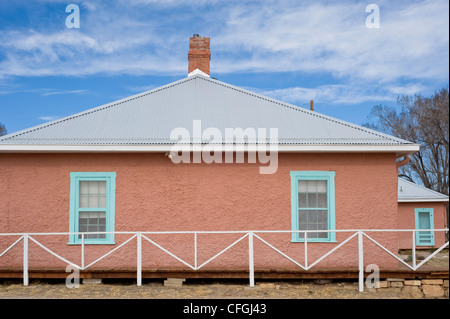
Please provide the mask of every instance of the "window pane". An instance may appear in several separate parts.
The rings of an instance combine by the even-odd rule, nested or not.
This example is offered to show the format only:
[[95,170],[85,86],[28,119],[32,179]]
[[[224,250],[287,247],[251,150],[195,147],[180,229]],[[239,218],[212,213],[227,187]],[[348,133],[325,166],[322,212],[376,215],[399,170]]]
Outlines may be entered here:
[[87,208],[99,208],[99,199],[97,195],[89,195],[89,202]]
[[79,190],[79,208],[106,208],[106,181],[80,181]]
[[418,216],[419,218],[419,228],[422,229],[430,229],[430,219],[429,212],[419,212]]
[[99,190],[98,194],[102,195],[106,195],[106,181],[101,181],[99,182],[99,186],[98,190]]
[[299,208],[328,208],[327,185],[327,180],[300,180],[298,183],[298,192],[299,190],[298,199],[298,204]]
[[[328,211],[324,210],[299,210],[299,230],[328,230]],[[308,239],[315,238],[327,238],[329,233],[323,232],[321,233],[308,233]]]
[[80,190],[80,195],[87,195],[89,191],[89,182],[85,181],[80,181],[80,185],[79,192]]
[[[79,232],[99,232],[106,231],[106,212],[103,211],[99,212],[79,212]],[[94,239],[105,238],[107,234],[88,234],[84,236],[87,239]],[[81,238],[81,233],[78,237]]]
[[98,198],[98,208],[106,208],[106,195],[100,195]]
[[80,199],[79,206],[82,208],[86,208],[90,206],[88,206],[89,204],[89,196],[87,195],[81,195],[80,193]]
[[300,180],[298,183],[298,193],[299,191],[298,197],[299,195],[298,204],[299,208],[305,208],[309,207],[308,202],[308,183],[309,181]]
[[88,184],[88,194],[91,195],[97,195],[99,192],[98,182],[96,181],[89,181]]
[[301,208],[306,208],[307,206],[307,193],[303,192],[299,192],[298,197],[298,206]]

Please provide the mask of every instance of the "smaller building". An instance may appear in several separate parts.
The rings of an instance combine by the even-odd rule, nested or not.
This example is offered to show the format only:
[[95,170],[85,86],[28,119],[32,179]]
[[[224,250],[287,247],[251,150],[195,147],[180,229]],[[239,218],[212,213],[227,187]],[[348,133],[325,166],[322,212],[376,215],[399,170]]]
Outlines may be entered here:
[[[448,228],[448,212],[449,196],[434,191],[401,178],[398,178],[398,215],[399,229],[441,229]],[[418,231],[415,235],[417,249],[439,248],[445,243],[446,233],[442,231],[437,232],[425,231]],[[412,232],[404,232],[399,235],[399,249],[412,249]]]

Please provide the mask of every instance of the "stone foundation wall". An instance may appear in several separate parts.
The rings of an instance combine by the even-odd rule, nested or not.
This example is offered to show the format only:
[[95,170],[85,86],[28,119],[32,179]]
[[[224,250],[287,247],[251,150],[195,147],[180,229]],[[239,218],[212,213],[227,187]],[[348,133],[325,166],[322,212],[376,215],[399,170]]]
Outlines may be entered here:
[[449,280],[436,279],[409,280],[393,278],[389,278],[385,280],[381,280],[376,284],[374,288],[369,288],[369,292],[383,292],[384,289],[389,289],[392,291],[403,294],[407,294],[417,298],[426,297],[448,297],[449,284]]

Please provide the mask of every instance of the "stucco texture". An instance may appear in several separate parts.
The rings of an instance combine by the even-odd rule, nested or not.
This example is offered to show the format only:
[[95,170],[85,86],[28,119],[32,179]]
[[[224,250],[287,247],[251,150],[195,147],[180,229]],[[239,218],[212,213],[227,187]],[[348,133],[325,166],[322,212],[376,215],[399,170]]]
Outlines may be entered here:
[[[259,164],[174,164],[163,154],[138,153],[108,154],[0,154],[0,233],[27,232],[69,232],[70,172],[116,172],[115,231],[184,231],[291,230],[291,190],[290,171],[335,171],[335,209],[336,229],[393,229],[398,226],[397,201],[397,173],[394,154],[279,154],[277,173],[270,175],[259,175]],[[153,240],[189,263],[194,264],[194,236],[190,234],[148,236]],[[248,269],[248,239],[245,238],[228,251],[204,267],[204,269]],[[198,266],[242,236],[238,234],[200,234],[198,238]],[[297,266],[255,238],[255,269],[297,269]],[[184,265],[143,239],[143,269],[189,269]],[[318,264],[316,268],[357,268],[357,237]],[[136,239],[93,266],[102,269],[136,267]],[[290,234],[257,234],[262,238],[302,264],[304,259],[304,243],[292,243]],[[68,245],[68,235],[54,237],[38,236],[33,237],[63,257],[80,264],[80,245]],[[397,268],[398,262],[365,238],[364,257],[365,265],[374,263],[385,268]],[[60,267],[66,265],[37,246],[34,242],[30,242],[30,267]],[[309,264],[349,237],[352,233],[337,233],[337,243],[308,243],[308,260]],[[115,245],[86,245],[86,265],[126,240],[131,235],[116,235]],[[0,267],[20,266],[22,262],[21,242],[0,259]],[[395,254],[398,248],[398,235],[394,233],[369,233],[372,237]],[[0,237],[0,252],[7,248],[17,237]]]
[[[415,220],[415,208],[432,208],[434,216],[434,229],[443,229],[447,228],[446,215],[446,202],[401,202],[398,204],[399,220],[399,229],[416,229]],[[399,233],[399,249],[412,249],[412,232],[407,232],[403,233]],[[435,244],[433,247],[427,246],[416,246],[417,249],[427,249],[436,247],[437,248],[441,247],[445,242],[445,231],[440,232],[435,232]]]

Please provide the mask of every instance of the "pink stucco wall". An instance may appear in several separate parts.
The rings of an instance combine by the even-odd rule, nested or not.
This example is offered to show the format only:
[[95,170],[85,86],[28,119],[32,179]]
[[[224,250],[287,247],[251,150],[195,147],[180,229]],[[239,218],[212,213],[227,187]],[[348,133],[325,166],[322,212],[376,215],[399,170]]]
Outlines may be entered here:
[[[434,213],[434,229],[443,229],[447,228],[446,215],[446,205],[449,202],[400,202],[398,205],[399,218],[398,220],[399,224],[398,229],[416,229],[415,220],[415,208],[432,208]],[[399,234],[399,249],[412,249],[412,232],[406,232]],[[435,232],[435,247],[438,248],[442,246],[445,242],[445,232]],[[423,247],[417,246],[417,249],[426,249],[431,247]]]
[[[397,173],[394,154],[280,154],[278,170],[274,175],[259,175],[259,164],[174,164],[163,154],[135,153],[115,154],[0,154],[0,233],[13,232],[69,232],[70,172],[100,171],[117,173],[115,231],[282,230],[291,230],[291,192],[290,171],[335,171],[336,229],[396,228],[398,224],[397,211]],[[204,268],[206,269],[248,269],[248,241],[244,240]],[[194,247],[193,235],[153,235],[152,239],[193,265]],[[357,268],[357,239],[354,238],[315,267],[320,268]],[[295,265],[255,239],[255,269],[298,269]],[[202,263],[237,239],[240,235],[199,235],[198,264]],[[184,265],[162,253],[148,242],[143,241],[143,267],[150,269],[174,268],[187,269]],[[136,244],[134,240],[94,266],[100,268],[119,268],[136,267]],[[262,238],[303,264],[304,248],[302,243],[290,243],[290,234],[263,234]],[[79,264],[80,260],[80,246],[67,245],[68,236],[36,238],[62,256]],[[391,257],[365,238],[365,264],[375,263],[382,267],[395,268],[398,263]],[[30,246],[30,267],[65,266],[31,241]],[[309,264],[337,245],[332,243],[309,243],[308,248]],[[21,265],[22,248],[21,243],[0,259],[0,267]],[[398,239],[395,233],[372,233],[372,237],[395,253],[398,248]],[[86,246],[86,264],[115,246]],[[9,246],[17,237],[0,238],[0,251]],[[340,243],[352,234],[338,232],[336,240]],[[116,235],[116,246],[127,239],[130,235]]]

